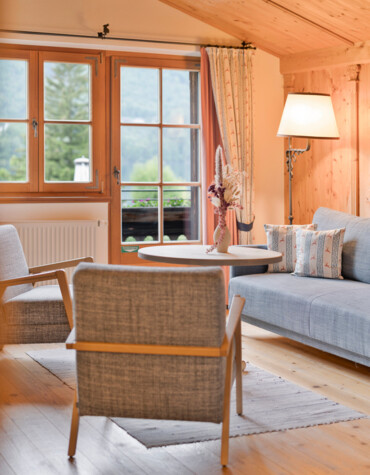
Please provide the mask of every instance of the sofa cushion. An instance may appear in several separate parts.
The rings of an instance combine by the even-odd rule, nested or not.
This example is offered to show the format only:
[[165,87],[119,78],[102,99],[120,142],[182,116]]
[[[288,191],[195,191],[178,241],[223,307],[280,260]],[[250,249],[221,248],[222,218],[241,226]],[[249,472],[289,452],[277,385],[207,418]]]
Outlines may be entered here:
[[[364,330],[361,326],[357,328],[355,304],[353,313],[351,313],[352,292],[356,292],[359,288],[363,288],[365,293],[370,291],[370,287],[366,284],[362,284],[354,281],[303,277],[299,277],[289,274],[277,273],[257,274],[236,277],[230,280],[229,293],[230,298],[235,294],[239,294],[246,299],[243,314],[279,327],[284,328],[303,335],[314,337],[312,333],[311,316],[312,308],[316,309],[315,303],[332,299],[333,311],[336,306],[336,300],[339,295],[348,302],[348,317],[355,329]],[[331,313],[328,318],[324,311],[319,310],[314,314],[316,319],[320,318],[324,320],[327,318],[332,319]],[[361,307],[363,312],[369,314],[369,305],[362,301],[357,304],[359,312]],[[321,340],[320,328],[314,319],[315,335]],[[331,338],[330,332],[327,336],[327,341],[331,343],[337,339],[335,335]]]
[[[350,290],[334,290],[318,297],[312,301],[310,313],[310,337],[350,351],[359,354],[370,357],[370,284],[357,283],[357,287]],[[342,284],[346,284],[350,281],[343,281]]]
[[280,262],[268,265],[268,272],[294,272],[296,261],[296,232],[301,229],[308,229],[312,230],[316,229],[316,225],[312,224],[302,225],[277,225],[265,224],[264,227],[267,239],[267,249],[282,253],[282,259]]
[[[38,325],[61,324],[68,323],[68,321],[60,289],[58,285],[47,285],[36,287],[29,291],[21,294],[9,300],[3,305],[6,321],[8,325]],[[71,295],[73,289],[70,287]]]
[[294,272],[295,275],[300,276],[343,279],[341,273],[343,240],[345,228],[325,231],[311,231],[302,229],[297,232],[297,260]]
[[313,218],[313,223],[317,224],[317,230],[325,230],[337,228],[346,228],[344,239],[342,258],[342,274],[344,278],[370,283],[370,218],[361,218],[348,214],[326,208],[319,208],[316,212]]

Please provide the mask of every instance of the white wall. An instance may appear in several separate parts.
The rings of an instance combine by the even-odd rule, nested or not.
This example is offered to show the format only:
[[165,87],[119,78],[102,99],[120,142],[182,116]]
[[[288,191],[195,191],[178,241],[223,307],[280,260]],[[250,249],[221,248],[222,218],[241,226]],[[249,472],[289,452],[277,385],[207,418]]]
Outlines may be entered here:
[[21,40],[41,43],[46,41],[49,46],[57,46],[68,42],[68,46],[91,47],[113,50],[117,49],[151,51],[178,54],[180,50],[188,54],[198,54],[198,48],[191,46],[175,46],[151,43],[138,43],[116,41],[97,38],[97,33],[103,30],[102,24],[109,23],[110,32],[108,36],[112,37],[193,42],[204,44],[212,43],[225,44],[236,44],[240,45],[241,41],[221,31],[160,2],[156,0],[22,0],[0,0],[0,28],[4,29],[49,32],[95,36],[96,39],[46,37],[42,36],[17,35],[0,32],[0,38],[14,41]]
[[284,104],[283,78],[279,71],[279,60],[275,57],[257,49],[254,60],[254,171],[255,193],[255,220],[253,242],[258,243],[265,243],[266,239],[263,224],[268,223],[283,224],[284,220],[284,168],[285,164],[284,151],[284,140],[276,136]]
[[[0,28],[93,35],[102,30],[102,23],[110,23],[110,36],[173,40],[205,43],[240,44],[239,40],[155,0],[44,0],[0,0]],[[275,57],[257,49],[254,62],[254,120],[255,210],[254,243],[265,242],[264,223],[283,223],[284,209],[284,193],[283,184],[284,158],[283,139],[275,137],[283,108],[283,81],[279,69],[279,60]],[[107,204],[46,204],[19,204],[0,205],[0,218],[6,217],[36,219],[95,219],[108,220]],[[199,48],[182,46],[166,46],[155,44],[126,43],[103,40],[43,37],[0,33],[0,42],[30,42],[38,44],[103,48],[111,50],[115,49],[199,55]],[[107,233],[101,242],[108,243]],[[101,261],[105,262],[106,258],[102,251]]]

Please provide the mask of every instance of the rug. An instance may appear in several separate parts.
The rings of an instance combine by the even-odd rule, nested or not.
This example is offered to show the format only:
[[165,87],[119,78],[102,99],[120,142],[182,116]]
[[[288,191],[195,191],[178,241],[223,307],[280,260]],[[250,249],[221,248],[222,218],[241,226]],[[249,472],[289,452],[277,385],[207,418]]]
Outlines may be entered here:
[[[247,373],[243,375],[243,416],[237,416],[235,408],[235,387],[232,391],[231,403],[230,432],[231,437],[301,428],[363,418],[367,416],[337,403],[307,389],[303,388],[248,363],[247,368]],[[180,421],[167,421],[121,418],[112,418],[116,424],[148,448],[218,439],[221,437],[221,425],[211,423]],[[62,349],[31,351],[26,353],[33,359],[70,387],[75,388],[75,351]]]

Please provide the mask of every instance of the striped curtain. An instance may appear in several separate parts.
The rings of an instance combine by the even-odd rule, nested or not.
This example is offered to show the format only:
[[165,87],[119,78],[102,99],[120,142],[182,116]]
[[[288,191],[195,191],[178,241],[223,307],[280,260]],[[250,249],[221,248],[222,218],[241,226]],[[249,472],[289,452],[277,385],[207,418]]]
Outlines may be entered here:
[[[216,48],[208,47],[206,49],[209,59],[213,93],[226,161],[236,170],[245,172],[241,198],[242,210],[236,210],[238,221],[248,223],[253,220],[254,214],[253,158],[253,115],[252,92],[252,63],[253,51],[247,49],[225,48]],[[251,232],[241,232],[238,242],[242,244],[252,244]]]

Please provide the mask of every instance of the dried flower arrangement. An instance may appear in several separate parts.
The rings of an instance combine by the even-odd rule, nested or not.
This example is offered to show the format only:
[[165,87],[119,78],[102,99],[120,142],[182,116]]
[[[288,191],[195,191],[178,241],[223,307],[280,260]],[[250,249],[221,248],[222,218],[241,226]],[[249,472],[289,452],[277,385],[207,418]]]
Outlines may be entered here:
[[215,212],[218,216],[218,226],[220,230],[217,240],[206,252],[210,252],[217,248],[224,238],[227,227],[226,226],[226,214],[228,209],[233,209],[237,208],[242,209],[242,207],[239,203],[241,190],[242,180],[245,173],[233,170],[230,165],[223,165],[222,154],[222,150],[221,146],[218,146],[215,156],[215,181],[208,187],[208,196],[215,208]]

